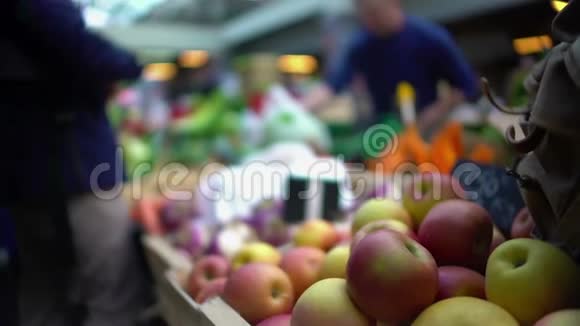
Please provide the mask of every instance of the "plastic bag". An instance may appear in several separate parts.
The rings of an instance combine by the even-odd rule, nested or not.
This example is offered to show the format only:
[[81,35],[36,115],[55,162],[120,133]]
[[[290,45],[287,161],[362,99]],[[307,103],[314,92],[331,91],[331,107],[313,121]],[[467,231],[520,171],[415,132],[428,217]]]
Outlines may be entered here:
[[330,133],[326,125],[304,109],[297,101],[293,99],[287,91],[282,86],[274,86],[268,94],[265,101],[264,114],[264,144],[270,145],[282,142],[299,142],[312,145],[327,152],[331,150],[332,144]]

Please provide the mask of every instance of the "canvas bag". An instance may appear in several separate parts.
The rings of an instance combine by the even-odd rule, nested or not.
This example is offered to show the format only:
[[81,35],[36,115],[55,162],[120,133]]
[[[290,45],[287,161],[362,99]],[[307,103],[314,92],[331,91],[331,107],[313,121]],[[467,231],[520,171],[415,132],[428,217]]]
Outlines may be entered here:
[[525,138],[516,139],[515,125],[507,130],[507,139],[522,156],[516,162],[511,172],[518,180],[525,201],[536,222],[535,236],[543,240],[548,241],[565,250],[576,259],[580,261],[580,37],[580,0],[573,0],[555,19],[553,29],[555,38],[562,42],[551,50],[543,61],[536,65],[525,82],[525,86],[530,96],[530,109],[521,125]]

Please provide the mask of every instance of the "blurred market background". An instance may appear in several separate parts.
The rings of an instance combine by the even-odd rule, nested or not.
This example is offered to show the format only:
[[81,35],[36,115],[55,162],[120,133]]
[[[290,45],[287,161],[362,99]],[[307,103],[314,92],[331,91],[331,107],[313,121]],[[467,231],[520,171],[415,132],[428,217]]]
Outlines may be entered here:
[[[402,162],[422,163],[431,162],[443,173],[450,174],[459,162],[467,160],[502,170],[513,162],[514,154],[503,138],[505,130],[519,118],[497,111],[484,95],[455,108],[428,130],[408,134],[409,127],[395,117],[376,117],[363,82],[336,96],[319,110],[309,111],[300,104],[315,89],[320,86],[343,54],[343,50],[359,27],[352,0],[74,0],[82,9],[84,18],[89,28],[115,43],[135,53],[145,69],[140,80],[120,85],[108,104],[108,116],[117,133],[123,150],[129,182],[144,174],[154,181],[145,182],[144,196],[135,197],[134,188],[127,187],[127,198],[133,206],[133,218],[142,224],[146,233],[158,236],[176,232],[185,218],[217,219],[221,226],[238,235],[237,226],[224,226],[238,218],[245,218],[270,205],[269,198],[252,198],[251,206],[230,206],[223,212],[209,203],[168,204],[168,200],[159,201],[161,189],[153,176],[164,165],[178,162],[194,172],[215,161],[230,167],[244,166],[253,159],[283,161],[290,165],[303,158],[335,160],[341,164],[363,163],[368,173],[391,175]],[[552,20],[567,2],[542,0],[403,0],[406,13],[426,18],[447,28],[465,55],[476,76],[487,78],[497,101],[516,109],[525,107],[528,100],[522,82],[532,66],[556,43],[550,35]],[[383,150],[368,142],[368,129],[377,124],[383,124],[400,137],[399,150],[384,156],[376,155]],[[184,238],[171,236],[171,241],[189,256],[201,255],[209,244],[193,243],[191,234]],[[323,209],[340,209],[351,212],[364,200],[378,196],[387,188],[373,183],[357,201]],[[0,266],[6,266],[15,250],[10,232],[0,233]],[[402,85],[391,109],[396,113],[406,100],[414,101],[413,85]],[[195,189],[206,182],[195,172],[180,189]],[[443,97],[450,88],[442,82],[439,95]],[[378,144],[387,148],[392,138]],[[515,211],[509,216],[496,219],[514,219]],[[197,225],[184,232],[195,233]]]
[[[216,155],[233,161],[262,145],[276,140],[251,133],[263,124],[263,99],[272,85],[282,85],[297,99],[305,95],[322,80],[358,27],[352,2],[348,0],[319,1],[305,0],[192,0],[88,1],[78,0],[88,25],[114,42],[135,52],[146,66],[143,80],[125,87],[111,103],[110,116],[122,135],[123,143],[128,149],[129,166],[146,158],[158,160],[163,157],[189,164],[199,164]],[[455,1],[430,1],[410,0],[403,3],[408,13],[424,17],[443,25],[451,32],[478,76],[486,76],[498,96],[515,107],[525,102],[521,81],[532,63],[540,58],[543,51],[554,46],[549,34],[550,24],[562,1],[521,0],[471,1],[459,4]],[[360,142],[351,136],[360,130],[361,121],[371,121],[368,102],[363,87],[340,95],[316,115],[329,129],[333,140],[330,153],[345,155],[347,159],[359,159]],[[487,101],[477,102],[481,119],[488,112]]]

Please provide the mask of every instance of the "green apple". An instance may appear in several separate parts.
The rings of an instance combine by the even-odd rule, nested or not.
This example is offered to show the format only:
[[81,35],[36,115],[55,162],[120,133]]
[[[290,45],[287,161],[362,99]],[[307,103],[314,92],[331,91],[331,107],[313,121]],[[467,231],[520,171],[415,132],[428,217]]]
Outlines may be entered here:
[[318,325],[322,326],[326,325],[339,326],[370,326],[374,324],[363,314],[362,314],[350,299],[347,290],[346,280],[342,279],[327,279],[317,282],[312,286],[300,297],[293,310],[292,315],[291,326],[313,326]]
[[507,326],[518,326],[518,322],[506,311],[500,307],[494,304],[481,299],[469,297],[457,297],[441,301],[431,306],[421,313],[417,319],[413,322],[412,326]]
[[346,279],[346,269],[349,257],[350,257],[350,246],[346,245],[342,246],[338,246],[331,250],[326,256],[322,264],[318,278],[320,280],[331,278],[339,278]]
[[131,177],[136,170],[139,165],[144,164],[148,164],[152,163],[153,159],[153,152],[150,146],[143,140],[139,138],[132,136],[122,136],[122,142],[124,153],[125,165],[127,170],[127,174]]
[[234,257],[232,260],[232,269],[236,270],[240,268],[245,265],[252,263],[263,263],[275,265],[279,264],[282,258],[280,253],[277,249],[270,245],[266,243],[259,242],[255,242],[247,245],[240,250]]
[[488,300],[504,308],[525,325],[531,325],[547,314],[563,309],[574,307],[580,293],[580,269],[570,257],[556,247],[542,241],[529,239],[517,239],[506,242],[493,252],[488,262],[486,276],[486,292]]
[[402,222],[411,228],[413,228],[413,223],[410,215],[400,203],[389,199],[374,199],[368,201],[361,206],[355,214],[354,217],[352,227],[352,235],[354,235],[364,227],[364,226],[374,222],[389,220],[396,220]]

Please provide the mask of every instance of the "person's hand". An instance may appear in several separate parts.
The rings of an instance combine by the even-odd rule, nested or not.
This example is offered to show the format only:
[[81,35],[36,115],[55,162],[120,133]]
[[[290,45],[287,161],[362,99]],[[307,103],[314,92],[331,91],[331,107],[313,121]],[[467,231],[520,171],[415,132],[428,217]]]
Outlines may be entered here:
[[334,95],[333,91],[326,85],[322,85],[317,87],[308,94],[302,101],[302,105],[309,111],[316,111],[321,108],[324,104],[328,103],[333,97]]
[[454,108],[461,104],[465,99],[462,92],[458,90],[453,89],[450,93],[443,97],[433,104],[424,109],[418,118],[417,125],[421,131],[428,130],[432,128],[443,119],[445,119],[448,113]]
[[423,130],[428,130],[434,127],[439,121],[445,117],[450,108],[446,103],[441,102],[437,102],[432,105],[424,109],[423,112],[419,115],[418,119],[417,124],[420,130],[425,131]]

